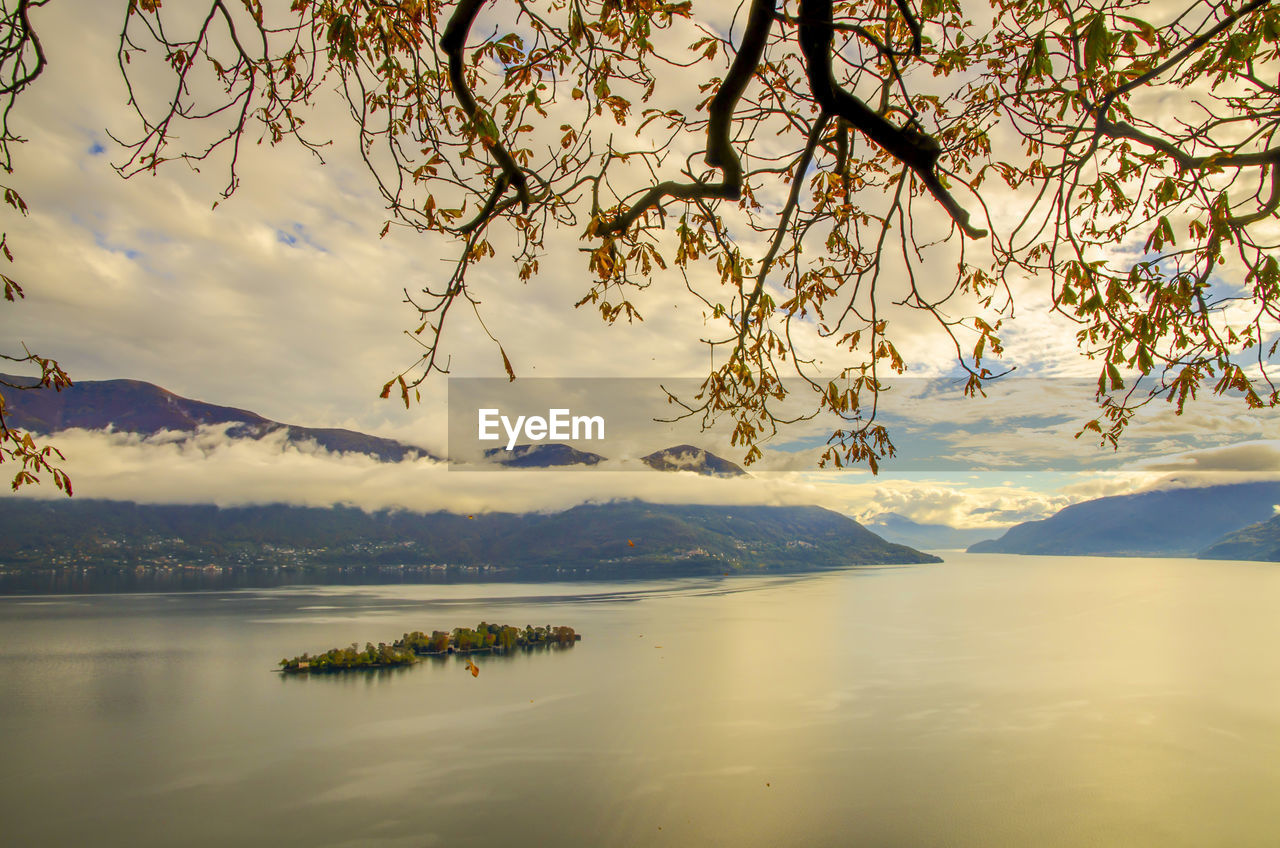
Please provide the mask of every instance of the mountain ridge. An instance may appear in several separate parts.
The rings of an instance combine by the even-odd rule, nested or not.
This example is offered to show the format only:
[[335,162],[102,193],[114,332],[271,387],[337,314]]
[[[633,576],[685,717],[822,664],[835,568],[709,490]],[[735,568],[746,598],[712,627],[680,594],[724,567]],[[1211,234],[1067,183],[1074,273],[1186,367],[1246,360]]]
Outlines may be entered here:
[[1255,482],[1198,487],[1169,488],[1090,500],[1068,506],[1048,518],[1014,525],[1001,538],[977,543],[966,549],[972,553],[1008,553],[1046,555],[1154,556],[1196,556],[1229,533],[1271,517],[1274,503],[1280,502],[1280,482]]
[[[12,427],[47,434],[66,429],[113,430],[151,436],[163,431],[196,432],[201,426],[226,426],[228,437],[258,440],[282,432],[289,443],[310,441],[331,452],[368,454],[384,462],[399,462],[420,457],[445,461],[424,447],[343,428],[318,428],[278,422],[247,409],[219,405],[184,397],[151,382],[123,378],[81,382],[61,390],[15,391],[7,396],[6,422]],[[518,445],[511,452],[499,447],[485,452],[485,458],[494,464],[512,468],[549,468],[597,465],[608,458],[561,443],[542,442]],[[641,459],[644,464],[662,471],[688,470],[711,476],[749,476],[739,466],[704,449],[689,445],[679,445],[660,449]],[[17,385],[37,386],[37,379],[0,374],[0,378]]]
[[484,452],[485,459],[500,465],[513,468],[549,468],[579,465],[594,466],[607,459],[602,455],[577,449],[567,444],[555,442],[517,444],[510,450],[503,448],[492,448]]
[[129,568],[148,565],[172,567],[306,565],[317,567],[395,564],[467,568],[492,567],[551,573],[586,570],[638,577],[651,573],[687,573],[806,571],[845,566],[940,562],[937,557],[883,540],[848,517],[820,507],[666,505],[632,501],[580,505],[557,513],[415,513],[403,510],[364,511],[354,507],[155,505],[93,500],[52,501],[0,498],[0,566],[19,572],[62,567]]
[[1280,515],[1276,515],[1268,519],[1232,531],[1198,554],[1200,559],[1220,559],[1271,562],[1280,562]]
[[[438,459],[427,448],[342,428],[315,428],[277,422],[249,410],[213,404],[181,396],[155,384],[130,378],[96,381],[82,381],[61,390],[15,391],[7,397],[6,419],[9,426],[46,434],[66,429],[104,430],[111,429],[149,436],[164,431],[194,432],[206,425],[227,425],[228,436],[258,440],[282,431],[289,442],[313,441],[327,450],[340,453],[364,453],[389,463],[419,457]],[[32,378],[2,376],[6,381],[30,385],[39,383]]]

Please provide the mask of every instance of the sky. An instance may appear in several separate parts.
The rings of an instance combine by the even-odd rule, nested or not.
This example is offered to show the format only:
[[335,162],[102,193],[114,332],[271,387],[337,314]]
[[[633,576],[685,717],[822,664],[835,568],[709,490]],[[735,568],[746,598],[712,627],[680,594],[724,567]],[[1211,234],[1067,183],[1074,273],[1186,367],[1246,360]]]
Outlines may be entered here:
[[[382,385],[419,355],[406,333],[417,317],[403,295],[446,278],[453,248],[438,239],[394,229],[379,239],[385,216],[381,198],[355,152],[344,104],[331,92],[309,118],[316,135],[333,139],[321,162],[299,147],[254,146],[241,158],[239,191],[213,208],[227,175],[213,164],[198,174],[179,164],[125,181],[111,167],[125,158],[116,140],[134,133],[115,57],[122,3],[61,3],[32,12],[50,59],[47,71],[19,101],[10,122],[29,141],[16,151],[12,184],[30,205],[30,217],[4,221],[27,299],[0,309],[2,338],[58,359],[76,381],[127,378],[153,382],[181,396],[254,411],[275,420],[312,427],[345,427],[447,452],[448,382],[434,378],[411,407],[378,398]],[[1094,367],[1076,351],[1073,326],[1048,312],[1045,283],[1017,282],[1018,315],[1001,334],[1014,372],[977,401],[961,397],[943,339],[907,322],[909,370],[883,411],[901,454],[875,477],[864,470],[818,471],[815,462],[832,424],[821,420],[786,428],[769,445],[749,480],[730,481],[604,471],[466,474],[424,459],[390,466],[272,441],[237,443],[212,429],[188,439],[80,432],[56,437],[80,496],[164,502],[285,502],[460,510],[564,508],[586,500],[632,497],[668,502],[817,503],[862,519],[890,510],[923,522],[994,528],[1042,516],[1081,499],[1169,485],[1193,485],[1280,476],[1280,429],[1272,412],[1246,412],[1235,403],[1206,400],[1177,418],[1163,402],[1144,410],[1118,451],[1075,436],[1092,412]],[[637,300],[644,322],[606,326],[595,311],[571,307],[586,289],[587,269],[575,231],[554,238],[540,276],[521,284],[512,264],[497,262],[478,268],[486,321],[522,378],[622,378],[647,384],[706,375],[705,322],[678,276],[661,276]],[[459,377],[501,377],[503,362],[479,325],[456,325],[447,343]],[[660,436],[701,444],[736,462],[742,458],[722,432],[685,430]],[[52,497],[47,487],[22,496]]]

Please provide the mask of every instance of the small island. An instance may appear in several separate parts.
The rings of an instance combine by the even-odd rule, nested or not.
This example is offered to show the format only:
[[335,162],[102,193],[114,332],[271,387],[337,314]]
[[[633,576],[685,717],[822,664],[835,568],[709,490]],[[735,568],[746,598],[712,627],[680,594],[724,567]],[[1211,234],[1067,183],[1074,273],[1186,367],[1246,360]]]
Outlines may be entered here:
[[570,647],[582,638],[571,626],[528,626],[524,628],[482,622],[474,628],[459,627],[449,631],[435,630],[429,635],[422,631],[406,633],[392,643],[366,644],[362,651],[355,643],[346,648],[334,648],[317,655],[304,654],[279,661],[280,670],[286,674],[310,674],[400,667],[413,664],[423,656],[441,656],[457,653],[490,652],[500,653],[520,649],[528,650],[553,647],[558,648]]

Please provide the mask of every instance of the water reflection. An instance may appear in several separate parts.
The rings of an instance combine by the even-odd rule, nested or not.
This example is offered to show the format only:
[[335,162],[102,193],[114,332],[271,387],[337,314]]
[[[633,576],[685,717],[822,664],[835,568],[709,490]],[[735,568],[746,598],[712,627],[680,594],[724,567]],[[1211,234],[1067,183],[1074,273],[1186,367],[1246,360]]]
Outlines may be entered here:
[[[68,568],[25,572],[0,572],[0,596],[179,593],[184,592],[232,592],[241,590],[332,587],[341,591],[364,588],[461,586],[488,587],[532,582],[546,585],[545,574],[536,570],[526,571],[513,570],[491,579],[463,572],[445,572],[428,568],[362,567],[311,569],[292,567],[267,568],[209,567],[196,568],[165,568],[143,567],[135,569]],[[748,591],[750,582],[803,579],[823,571],[779,576],[751,575],[745,583],[739,575],[718,575],[670,579],[680,582],[694,581],[710,594]],[[616,577],[568,579],[563,585],[577,587],[620,582]],[[912,566],[860,566],[850,570],[866,575]],[[575,590],[563,596],[566,602],[583,600],[591,596]],[[633,592],[621,591],[613,594],[620,600],[649,592],[643,588]],[[650,578],[633,581],[633,585],[650,586],[660,581]]]
[[[703,578],[637,583],[289,587],[192,594],[0,599],[0,719],[8,729],[0,806],[7,844],[128,846],[643,845],[1261,846],[1274,844],[1274,803],[1280,795],[1280,659],[1272,649],[1280,635],[1280,569],[1172,560],[960,557],[943,565],[771,578]],[[403,632],[473,626],[480,620],[536,625],[563,621],[585,635],[573,649],[473,656],[481,673],[472,678],[461,656],[430,658],[412,667],[309,677],[272,674],[278,658],[339,645],[392,640]]]

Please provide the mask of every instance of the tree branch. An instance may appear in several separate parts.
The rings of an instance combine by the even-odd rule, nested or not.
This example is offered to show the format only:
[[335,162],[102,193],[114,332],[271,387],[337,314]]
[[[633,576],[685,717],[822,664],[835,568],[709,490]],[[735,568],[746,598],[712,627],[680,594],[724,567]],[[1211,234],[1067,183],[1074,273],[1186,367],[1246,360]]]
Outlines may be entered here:
[[724,176],[719,184],[702,182],[680,183],[665,181],[654,186],[627,210],[611,221],[598,226],[595,233],[607,236],[625,232],[647,212],[667,198],[687,200],[706,199],[740,199],[742,190],[743,171],[740,160],[733,146],[730,134],[735,108],[761,61],[775,16],[776,0],[753,0],[743,38],[729,71],[709,105],[708,136],[705,159],[708,165],[719,168]]
[[1138,142],[1171,157],[1180,170],[1198,170],[1208,167],[1253,167],[1280,164],[1280,148],[1272,148],[1256,152],[1235,154],[1222,152],[1205,156],[1193,156],[1166,140],[1142,131],[1125,122],[1112,122],[1099,112],[1095,115],[1097,132],[1112,138],[1123,138]]
[[1238,10],[1229,14],[1215,26],[1193,40],[1164,62],[1108,93],[1098,107],[1098,115],[1103,117],[1117,97],[1127,94],[1139,87],[1155,79],[1175,66],[1202,47],[1219,34],[1228,29],[1238,20],[1256,10],[1270,4],[1271,0],[1253,0]]
[[747,316],[755,307],[762,293],[767,276],[775,261],[792,215],[798,205],[800,193],[804,184],[804,179],[813,155],[828,122],[829,118],[825,113],[818,117],[810,131],[805,147],[796,165],[791,188],[787,201],[774,234],[774,238],[757,274],[754,287],[743,309],[741,319],[742,323],[734,351],[734,357],[742,350],[749,325]]
[[975,239],[987,236],[987,231],[970,224],[969,215],[943,184],[936,168],[942,149],[935,139],[910,127],[898,127],[871,109],[857,97],[844,89],[836,81],[832,67],[832,51],[834,36],[832,0],[801,0],[798,37],[806,65],[806,73],[813,96],[824,111],[837,115],[859,130],[893,157],[910,168],[965,234]]
[[[440,47],[448,57],[448,69],[451,86],[465,114],[502,170],[506,183],[514,187],[525,209],[532,203],[525,174],[497,136],[496,125],[489,121],[490,127],[483,126],[487,117],[477,104],[466,81],[463,68],[465,44],[471,27],[486,0],[462,0],[451,16],[440,39]],[[489,202],[488,207],[495,206],[498,198],[497,193]],[[505,189],[503,179],[497,184]],[[494,133],[491,137],[488,133],[489,129]]]

